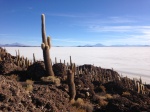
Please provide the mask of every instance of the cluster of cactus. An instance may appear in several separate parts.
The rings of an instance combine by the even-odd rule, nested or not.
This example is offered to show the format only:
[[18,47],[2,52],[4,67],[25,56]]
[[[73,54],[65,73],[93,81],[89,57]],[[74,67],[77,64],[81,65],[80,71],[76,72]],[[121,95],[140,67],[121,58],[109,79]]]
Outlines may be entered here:
[[16,50],[16,57],[11,56],[10,54],[6,52],[6,49],[0,48],[0,59],[1,61],[5,61],[6,59],[10,61],[12,63],[14,63],[18,66],[24,68],[26,68],[32,64],[32,61],[28,60],[29,59],[22,57],[24,56],[20,56],[20,52],[18,49],[18,53]]
[[[73,78],[75,77],[79,77],[79,75],[86,75],[87,78],[88,76],[90,80],[91,78],[91,82],[97,81],[102,83],[106,83],[110,81],[114,81],[119,83],[121,82],[125,88],[133,90],[137,90],[137,92],[142,94],[146,94],[145,87],[143,83],[142,85],[142,81],[140,77],[139,83],[134,84],[135,82],[135,81],[127,77],[122,77],[116,72],[110,69],[103,69],[99,67],[96,68],[98,69],[94,69],[86,67],[86,65],[73,68],[75,69],[73,70],[68,68],[70,68],[72,64],[71,55],[70,58],[70,66],[67,62],[66,66],[66,70],[68,70],[67,73],[68,80],[69,82],[70,78],[69,76],[73,76]],[[55,57],[55,63],[57,63],[57,59]],[[68,83],[69,85],[71,84],[69,83]],[[91,64],[90,66],[92,66]],[[73,75],[70,75],[71,74]]]
[[139,80],[134,78],[132,79],[131,79],[126,76],[127,77],[123,77],[122,76],[121,81],[125,88],[126,88],[133,90],[138,92],[137,93],[145,94],[149,94],[149,92],[145,89],[147,89],[142,82],[142,81],[141,77]]
[[20,51],[18,49],[18,53],[16,50],[16,57],[17,58],[13,59],[13,62],[18,66],[24,68],[28,68],[32,63],[33,62],[28,59],[29,58],[24,58],[24,56],[20,56]]
[[[103,69],[100,67],[96,67],[96,69],[90,68],[90,69],[86,66],[93,66],[91,65],[83,65],[85,66],[80,67],[82,66],[77,66],[73,72],[74,72],[74,76],[77,77],[79,77],[79,75],[85,75],[90,78],[88,79],[92,81],[92,82],[96,81],[104,83],[111,81],[119,81],[120,79],[119,74],[116,72],[110,69]],[[66,69],[66,70],[70,69],[71,64],[72,66],[72,60],[70,55],[70,64],[68,63],[66,64],[65,59],[63,64],[65,65]],[[53,63],[57,64],[57,59],[55,56],[55,62]],[[61,60],[60,63],[62,63]]]
[[52,63],[50,57],[50,52],[49,51],[51,47],[50,38],[51,37],[48,37],[46,38],[45,23],[45,16],[43,13],[41,17],[42,21],[42,42],[41,47],[43,51],[44,62],[47,75],[50,76],[54,76],[54,73],[52,67]]
[[145,94],[146,94],[146,90],[145,92],[146,87],[145,87],[143,83],[142,85],[142,81],[140,77],[140,80],[137,80],[133,79],[134,84],[135,88],[135,89],[138,93]]

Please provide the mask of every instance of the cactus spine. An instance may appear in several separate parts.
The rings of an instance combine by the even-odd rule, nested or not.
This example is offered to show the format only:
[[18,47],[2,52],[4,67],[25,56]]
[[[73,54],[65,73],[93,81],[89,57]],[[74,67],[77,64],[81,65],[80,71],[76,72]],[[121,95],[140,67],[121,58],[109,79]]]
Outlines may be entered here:
[[42,21],[42,42],[41,46],[43,51],[44,62],[46,71],[48,76],[54,76],[54,71],[53,73],[52,66],[50,56],[49,49],[50,51],[51,46],[50,41],[50,37],[47,37],[47,40],[46,38],[45,23],[45,16],[43,13],[41,17]]

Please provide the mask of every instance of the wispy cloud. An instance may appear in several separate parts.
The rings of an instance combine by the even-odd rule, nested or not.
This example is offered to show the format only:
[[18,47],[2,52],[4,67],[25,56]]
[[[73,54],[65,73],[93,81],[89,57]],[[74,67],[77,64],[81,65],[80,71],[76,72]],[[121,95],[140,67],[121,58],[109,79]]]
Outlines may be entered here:
[[114,43],[115,44],[149,44],[150,46],[150,25],[144,25],[148,23],[143,19],[141,17],[125,16],[114,16],[110,17],[106,17],[98,19],[94,19],[88,20],[84,22],[83,22],[85,26],[83,27],[87,29],[85,30],[92,33],[99,33],[99,35],[104,34],[108,35],[107,37],[107,41],[105,38],[104,43],[110,45]]
[[56,38],[58,39],[51,39],[54,41],[58,41],[70,43],[74,43],[87,44],[94,44],[98,42],[96,41],[84,41],[71,39],[62,39]]
[[134,23],[138,21],[134,19],[134,21],[132,18],[126,17],[112,16],[114,17],[109,17],[108,20],[109,23]]
[[149,31],[150,31],[150,26],[104,26],[97,25],[93,26],[89,26],[89,31],[94,32],[132,32],[136,33],[137,32],[142,33],[146,32],[145,33]]
[[82,13],[78,14],[80,13],[76,14],[62,13],[46,13],[46,15],[51,16],[65,17],[72,18],[88,18],[86,17],[91,18],[92,18],[100,16],[100,14],[88,14]]
[[150,29],[148,30],[142,30],[141,29],[140,34],[135,34],[133,33],[120,36],[120,38],[111,38],[113,39],[109,38],[111,39],[105,41],[105,43],[109,45],[116,44],[122,44],[137,45],[150,45]]
[[72,18],[76,17],[80,17],[82,16],[72,14],[68,14],[58,13],[53,14],[55,13],[52,14],[48,13],[45,14],[49,16],[53,16],[66,17],[71,17]]
[[121,25],[126,24],[130,24],[137,23],[139,21],[138,18],[132,17],[121,16],[123,17],[119,16],[117,16],[107,17],[99,16],[99,17],[87,19],[84,20],[83,23],[88,26],[91,25],[89,26],[94,25],[118,25],[123,24]]
[[134,35],[135,36],[130,36],[126,38],[112,39],[105,41],[106,44],[111,45],[119,44],[122,45],[128,44],[129,45],[150,45],[150,38],[149,40],[146,36],[142,35],[144,36],[140,36]]

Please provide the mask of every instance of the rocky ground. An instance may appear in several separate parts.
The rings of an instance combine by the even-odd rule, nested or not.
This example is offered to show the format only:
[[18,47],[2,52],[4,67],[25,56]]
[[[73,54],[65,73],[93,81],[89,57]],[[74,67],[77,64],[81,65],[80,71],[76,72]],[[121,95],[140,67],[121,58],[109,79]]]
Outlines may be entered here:
[[70,99],[68,87],[67,76],[68,65],[63,63],[56,63],[53,65],[53,69],[55,76],[48,77],[44,74],[46,74],[44,64],[42,61],[30,62],[26,59],[20,56],[19,57],[19,52],[16,56],[12,56],[8,53],[2,48],[0,48],[0,111],[5,112],[11,111],[14,112],[18,111],[19,112],[150,112],[150,85],[143,84],[141,79],[130,79],[127,77],[123,77],[119,75],[116,71],[110,69],[106,69],[98,67],[91,65],[84,65],[76,67],[75,73],[75,77],[74,81],[76,90],[76,95],[75,100],[68,100]]

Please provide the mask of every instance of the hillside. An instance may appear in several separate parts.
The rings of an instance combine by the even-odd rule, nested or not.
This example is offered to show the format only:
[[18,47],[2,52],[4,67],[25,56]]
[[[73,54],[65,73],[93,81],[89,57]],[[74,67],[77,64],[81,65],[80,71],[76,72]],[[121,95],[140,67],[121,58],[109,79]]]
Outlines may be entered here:
[[[70,57],[70,64],[60,63],[55,62],[53,65],[54,76],[47,76],[46,73],[44,62],[36,60],[32,62],[20,56],[19,52],[16,56],[13,56],[4,49],[0,47],[0,111],[22,111],[41,112],[45,111],[50,112],[68,112],[66,111],[75,112],[140,112],[144,111],[146,112],[150,111],[150,85],[143,84],[141,79],[137,80],[138,79],[131,79],[127,77],[122,77],[115,71],[111,69],[106,69],[98,67],[91,65],[82,65],[77,67],[75,66],[72,67],[73,63]],[[68,76],[73,75],[74,77],[75,91],[71,93],[69,84],[70,80]],[[72,94],[75,95],[75,99],[71,100]],[[68,71],[72,70],[72,72]]]

